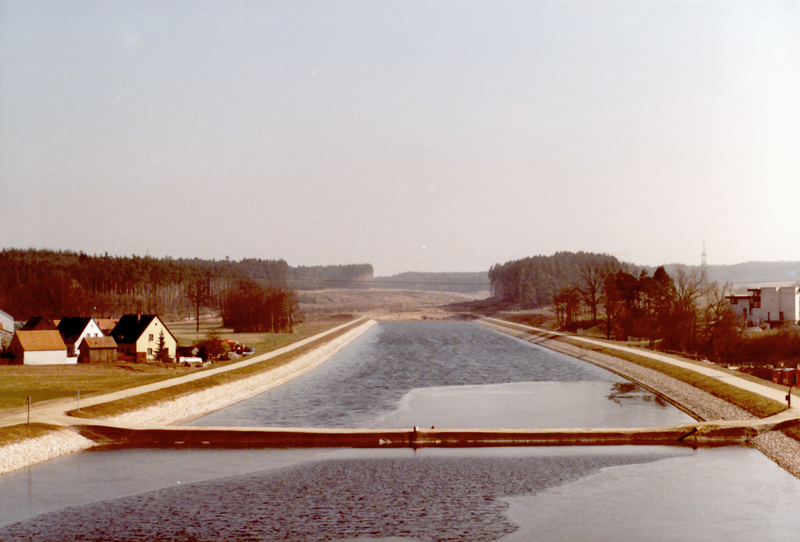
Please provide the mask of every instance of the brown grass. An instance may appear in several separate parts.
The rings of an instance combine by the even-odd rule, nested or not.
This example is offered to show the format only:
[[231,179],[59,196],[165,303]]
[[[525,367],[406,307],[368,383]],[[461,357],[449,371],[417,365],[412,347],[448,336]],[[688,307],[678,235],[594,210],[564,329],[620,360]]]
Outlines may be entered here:
[[59,426],[39,423],[33,423],[29,425],[21,424],[4,427],[0,427],[0,447],[24,440],[35,438],[56,432],[60,430]]

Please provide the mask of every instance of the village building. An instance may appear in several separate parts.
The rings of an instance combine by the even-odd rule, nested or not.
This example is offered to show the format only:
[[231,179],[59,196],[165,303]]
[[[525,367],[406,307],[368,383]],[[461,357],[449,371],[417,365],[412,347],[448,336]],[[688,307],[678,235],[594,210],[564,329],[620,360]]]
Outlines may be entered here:
[[47,317],[39,316],[30,318],[22,327],[21,330],[25,331],[44,330],[57,330],[57,324],[51,319]]
[[173,361],[176,355],[177,340],[157,315],[124,315],[112,331],[111,335],[117,343],[121,359],[137,361],[152,361],[157,359],[159,352],[159,346],[163,337],[163,346],[160,353],[162,359]]
[[19,330],[12,339],[8,349],[14,359],[14,364],[35,365],[50,365],[76,363],[78,358],[67,358],[67,348],[61,336],[57,330]]
[[99,318],[94,320],[102,332],[104,336],[110,336],[111,332],[116,325],[120,320],[115,318],[109,319]]
[[96,322],[90,317],[64,317],[58,323],[57,328],[63,339],[67,347],[68,357],[79,357],[79,346],[82,340],[86,337],[101,337],[104,335]]
[[113,337],[99,336],[89,336],[83,338],[78,348],[79,352],[78,359],[78,363],[115,363],[118,359],[118,346]]
[[14,318],[4,311],[0,310],[0,352],[3,352],[9,345],[14,333]]
[[728,297],[732,310],[745,319],[748,327],[758,327],[765,326],[769,328],[789,324],[797,324],[800,319],[800,288],[795,286],[785,287],[767,287],[748,289],[748,295],[733,295]]

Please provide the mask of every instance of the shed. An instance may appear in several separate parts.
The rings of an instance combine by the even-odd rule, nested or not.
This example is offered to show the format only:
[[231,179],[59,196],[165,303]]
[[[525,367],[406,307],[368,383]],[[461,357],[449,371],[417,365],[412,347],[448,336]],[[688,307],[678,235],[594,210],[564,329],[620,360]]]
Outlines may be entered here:
[[118,359],[117,344],[113,337],[84,337],[79,346],[78,363],[115,363]]
[[14,363],[28,365],[48,365],[77,363],[67,359],[67,348],[61,336],[57,330],[39,330],[27,331],[19,330],[13,338],[8,350],[14,356]]

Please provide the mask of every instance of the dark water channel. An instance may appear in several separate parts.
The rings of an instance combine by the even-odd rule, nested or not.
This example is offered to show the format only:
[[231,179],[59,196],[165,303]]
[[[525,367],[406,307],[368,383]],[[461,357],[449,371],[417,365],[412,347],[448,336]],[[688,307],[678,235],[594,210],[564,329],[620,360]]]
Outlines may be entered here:
[[[234,541],[291,540],[367,540],[638,541],[795,540],[800,483],[753,449],[738,447],[695,450],[683,447],[555,447],[543,448],[380,450],[146,450],[98,451],[75,454],[0,477],[0,540]],[[466,323],[381,323],[318,370],[266,394],[199,420],[195,424],[365,427],[423,425],[474,427],[650,425],[686,420],[683,414],[629,383],[583,362]]]

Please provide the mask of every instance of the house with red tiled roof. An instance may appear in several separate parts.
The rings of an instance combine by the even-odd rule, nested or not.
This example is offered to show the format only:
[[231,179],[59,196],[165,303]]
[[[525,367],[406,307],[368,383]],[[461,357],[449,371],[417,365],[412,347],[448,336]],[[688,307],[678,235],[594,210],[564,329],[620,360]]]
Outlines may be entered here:
[[95,321],[100,329],[104,336],[110,336],[111,332],[120,320],[118,318],[106,319],[101,318],[97,318]]
[[28,365],[48,365],[76,363],[78,358],[67,359],[67,348],[58,330],[31,330],[27,331],[19,330],[12,339],[8,349],[14,358],[14,363]]

